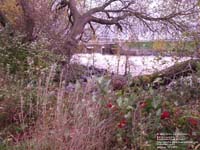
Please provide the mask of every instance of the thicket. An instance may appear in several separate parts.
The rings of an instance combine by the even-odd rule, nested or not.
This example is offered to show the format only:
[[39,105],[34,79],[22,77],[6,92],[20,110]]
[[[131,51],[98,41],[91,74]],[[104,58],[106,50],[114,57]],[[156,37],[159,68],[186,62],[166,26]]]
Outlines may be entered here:
[[[105,75],[101,77],[88,77],[87,82],[83,84],[77,80],[72,90],[67,90],[65,81],[63,80],[65,75],[58,63],[63,57],[47,52],[44,45],[40,43],[23,44],[21,41],[21,36],[12,37],[6,32],[2,32],[0,39],[0,102],[0,149],[5,150],[53,150],[57,149],[82,150],[112,150],[145,149],[156,149],[158,146],[158,136],[164,133],[180,135],[186,134],[184,141],[192,141],[191,144],[184,143],[175,145],[180,149],[199,149],[200,125],[200,97],[199,92],[200,88],[199,77],[199,72],[191,74],[190,78],[186,78],[175,80],[168,86],[161,86],[155,89],[149,84],[145,88],[137,85],[130,87],[128,79],[127,85],[117,90],[113,90],[111,79],[109,75]],[[156,82],[161,82],[157,79]]]

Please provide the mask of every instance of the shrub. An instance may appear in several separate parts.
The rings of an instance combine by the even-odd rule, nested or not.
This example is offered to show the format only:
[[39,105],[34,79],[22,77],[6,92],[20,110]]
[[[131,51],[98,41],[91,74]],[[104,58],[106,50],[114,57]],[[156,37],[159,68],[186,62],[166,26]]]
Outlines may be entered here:
[[31,128],[37,119],[39,112],[41,109],[40,105],[43,103],[38,94],[41,87],[44,91],[41,93],[45,93],[44,87],[47,87],[52,81],[57,69],[56,65],[58,61],[61,57],[56,55],[52,54],[44,49],[40,46],[41,49],[37,49],[37,43],[25,44],[21,43],[22,36],[11,36],[8,30],[2,30],[0,36],[0,82],[1,86],[0,91],[0,139],[3,138],[5,142],[10,139],[15,142],[22,139],[22,135],[28,133],[29,128]]
[[[133,87],[125,86],[114,91],[112,89],[112,83],[109,76],[88,78],[88,82],[84,84],[80,83],[75,79],[83,74],[82,67],[75,66],[74,73],[68,73],[69,77],[72,78],[69,82],[76,81],[73,91],[66,91],[65,84],[62,79],[65,74],[61,71],[58,76],[58,82],[54,82],[54,77],[57,70],[57,56],[45,51],[36,50],[37,45],[25,45],[19,42],[19,38],[15,40],[9,37],[5,40],[1,40],[1,61],[0,82],[3,85],[0,90],[0,149],[11,149],[15,150],[28,149],[32,150],[59,149],[101,150],[130,149],[157,149],[157,137],[162,133],[167,133],[171,134],[178,133],[187,133],[187,140],[199,142],[200,130],[200,117],[199,106],[200,94],[199,96],[200,85],[198,81],[199,74],[192,76],[191,84],[178,79],[172,87],[160,87],[153,89],[150,85],[144,88],[137,85]],[[191,145],[181,145],[177,148],[182,149]]]

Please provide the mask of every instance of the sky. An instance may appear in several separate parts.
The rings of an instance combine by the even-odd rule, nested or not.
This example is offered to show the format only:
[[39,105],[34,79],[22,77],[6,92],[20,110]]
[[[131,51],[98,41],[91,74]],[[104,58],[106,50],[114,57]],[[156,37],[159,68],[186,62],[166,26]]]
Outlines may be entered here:
[[[144,33],[142,30],[141,25],[139,24],[133,24],[133,25],[135,29],[130,32],[126,32],[126,30],[125,29],[123,33],[117,32],[114,33],[110,31],[101,30],[105,27],[97,29],[97,33],[98,35],[103,37],[106,36],[106,38],[116,38],[125,40],[129,40],[129,39],[133,40],[147,41],[157,39],[169,39],[173,37],[174,35],[169,34],[171,33],[163,33],[165,34],[159,33],[153,33],[149,31]],[[161,3],[165,0],[151,0],[151,2],[149,6],[149,12],[153,15],[157,16],[159,14],[154,11],[160,7],[159,4],[163,4]],[[86,0],[86,6],[88,6],[88,9],[98,6],[100,6],[104,0]],[[56,6],[61,0],[56,0],[52,8],[52,10],[54,10]],[[112,30],[116,31],[116,28],[114,27],[112,27]],[[103,32],[104,31],[106,32]]]

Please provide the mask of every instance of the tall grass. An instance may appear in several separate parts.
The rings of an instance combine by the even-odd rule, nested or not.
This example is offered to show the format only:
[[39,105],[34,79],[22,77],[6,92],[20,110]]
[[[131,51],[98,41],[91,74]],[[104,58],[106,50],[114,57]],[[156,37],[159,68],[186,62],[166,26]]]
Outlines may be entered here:
[[[74,78],[76,73],[79,69],[73,70],[73,75],[69,69],[67,75],[60,67],[58,61],[55,60],[48,62],[50,54],[45,54],[41,52],[33,54],[25,53],[27,47],[22,49],[20,44],[20,53],[15,57],[16,46],[14,42],[14,49],[9,44],[9,49],[3,48],[3,55],[10,51],[14,55],[12,58],[18,59],[17,65],[20,65],[20,61],[23,61],[23,67],[15,68],[15,61],[10,62],[9,59],[3,59],[0,69],[0,149],[5,150],[115,150],[156,149],[156,135],[163,132],[172,133],[178,132],[181,133],[196,133],[188,136],[190,140],[199,142],[200,130],[200,117],[199,106],[200,96],[199,92],[200,86],[198,73],[193,75],[191,84],[182,83],[182,79],[175,81],[171,87],[161,87],[154,89],[149,85],[146,87],[139,86],[129,87],[129,80],[125,81],[125,84],[117,84],[125,80],[122,76],[112,76],[112,82],[109,76],[97,77],[88,78],[87,83],[79,83],[78,79],[71,90],[66,89],[67,82],[72,80],[65,80],[72,77]],[[121,88],[114,88],[114,83],[118,86],[123,85]],[[14,72],[9,71],[9,64],[11,67]],[[77,76],[83,73],[80,71]],[[23,59],[20,58],[23,54]]]
[[[56,71],[56,67],[54,64],[50,69],[48,75],[39,77],[36,83],[36,87],[32,87],[36,90],[35,94],[35,104],[31,101],[27,95],[23,95],[21,90],[26,90],[24,89],[19,89],[19,112],[15,113],[19,118],[18,122],[21,127],[26,121],[28,116],[25,115],[30,114],[37,114],[37,118],[34,122],[33,127],[29,126],[27,129],[22,131],[22,134],[18,135],[14,133],[10,141],[3,141],[16,145],[11,148],[13,149],[19,149],[42,150],[48,149],[51,150],[59,149],[78,150],[91,150],[95,149],[100,150],[105,149],[111,149],[113,137],[114,133],[116,129],[116,120],[115,116],[104,114],[103,111],[106,107],[101,104],[99,99],[94,100],[90,91],[92,84],[88,82],[83,88],[77,83],[75,91],[71,92],[66,91],[65,86],[63,79],[63,73],[60,74],[60,82],[58,83],[52,82]],[[26,87],[24,88],[29,88],[26,94],[32,91],[31,87]],[[26,109],[25,113],[25,107],[30,106]],[[28,137],[30,133],[30,137]]]
[[[123,89],[116,91],[112,91],[109,77],[91,78],[86,84],[81,84],[77,81],[73,90],[66,90],[66,84],[63,78],[64,74],[62,70],[59,76],[59,82],[54,81],[56,74],[56,65],[52,64],[46,73],[40,75],[34,84],[21,85],[11,81],[8,77],[2,74],[0,81],[3,85],[4,96],[0,102],[1,104],[1,117],[6,120],[1,129],[2,145],[1,149],[10,150],[74,150],[94,150],[137,149],[137,148],[152,149],[156,149],[156,133],[161,132],[173,133],[178,131],[185,133],[194,132],[198,136],[191,136],[190,140],[198,140],[199,132],[199,96],[198,92],[200,86],[193,76],[194,81],[191,85],[185,84],[180,80],[181,86],[178,82],[169,89],[163,87],[160,89],[142,89],[142,87],[123,87]],[[170,118],[162,119],[162,114],[166,111],[170,113]],[[8,115],[2,116],[5,112]]]

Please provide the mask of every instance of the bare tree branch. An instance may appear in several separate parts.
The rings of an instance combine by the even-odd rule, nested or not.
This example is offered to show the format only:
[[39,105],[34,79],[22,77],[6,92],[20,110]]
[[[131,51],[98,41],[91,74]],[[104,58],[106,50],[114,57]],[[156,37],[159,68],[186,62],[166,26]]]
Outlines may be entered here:
[[95,13],[103,11],[104,9],[112,3],[117,1],[119,0],[110,0],[106,2],[101,6],[97,7],[96,7],[90,10],[85,14],[90,15],[91,15]]
[[96,34],[95,30],[91,22],[89,22],[90,27],[94,35]]
[[80,14],[77,8],[77,5],[76,0],[69,0],[69,6],[71,13],[71,14],[74,18],[75,19],[81,16],[80,15]]
[[[134,26],[133,22],[143,26],[140,28],[148,29],[147,31],[155,32],[159,32],[165,28],[169,33],[170,28],[175,31],[179,32],[188,29],[188,20],[194,15],[198,16],[199,12],[199,8],[196,2],[192,2],[182,1],[176,3],[172,0],[170,0],[170,3],[166,2],[159,4],[158,8],[154,10],[148,5],[151,5],[152,1],[147,1],[147,4],[143,1],[131,0],[104,0],[102,5],[90,9],[86,8],[82,8],[82,6],[76,3],[76,0],[67,0],[69,1],[59,5],[69,9],[68,17],[71,24],[67,38],[66,42],[72,43],[77,43],[81,36],[83,35],[85,26],[89,23],[89,27],[94,34],[93,22],[94,23],[102,25],[109,26],[115,25],[118,29],[122,30],[125,26],[124,25],[130,24],[129,27]],[[166,3],[167,7],[163,7]]]

